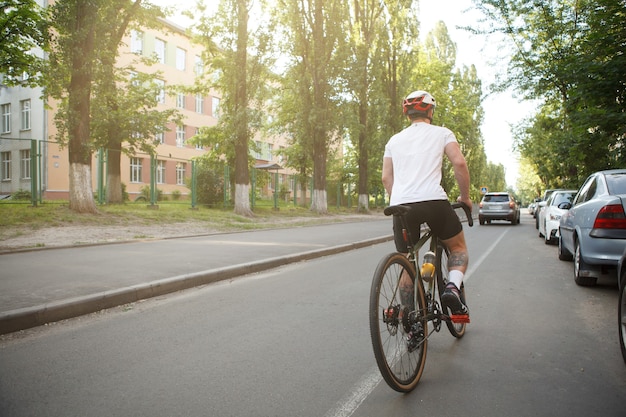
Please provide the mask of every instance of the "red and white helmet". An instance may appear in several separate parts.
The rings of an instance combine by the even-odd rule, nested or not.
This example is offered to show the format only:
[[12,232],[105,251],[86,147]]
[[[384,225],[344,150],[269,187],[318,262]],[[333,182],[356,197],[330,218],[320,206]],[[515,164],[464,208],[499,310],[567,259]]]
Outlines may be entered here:
[[434,97],[426,91],[419,90],[411,93],[404,99],[403,104],[403,112],[405,115],[409,115],[418,113],[427,114],[430,109],[434,109],[436,106],[436,102]]

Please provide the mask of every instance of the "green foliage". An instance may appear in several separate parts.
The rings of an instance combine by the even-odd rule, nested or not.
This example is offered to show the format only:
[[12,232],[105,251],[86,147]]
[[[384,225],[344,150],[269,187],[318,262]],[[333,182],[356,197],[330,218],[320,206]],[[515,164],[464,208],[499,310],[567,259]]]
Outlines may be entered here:
[[511,86],[524,97],[537,100],[541,103],[535,116],[516,128],[516,142],[522,156],[532,163],[545,188],[560,186],[577,188],[589,173],[598,170],[625,166],[624,139],[626,131],[626,57],[622,51],[626,40],[626,3],[615,0],[596,0],[574,1],[541,0],[530,2],[519,0],[474,0],[475,4],[485,15],[490,26],[484,32],[499,32],[507,36],[513,49],[507,72],[495,89],[503,90]]
[[11,198],[12,200],[25,201],[30,201],[31,199],[31,192],[26,190],[21,189],[11,194]]
[[[3,0],[0,4],[0,32],[1,36],[0,47],[0,74],[6,75],[2,82],[6,85],[21,85],[33,87],[40,85],[43,72],[44,60],[35,49],[39,48],[43,51],[48,51],[48,23],[46,11],[39,6],[35,0]],[[22,76],[27,73],[27,77]]]
[[205,159],[198,159],[196,166],[196,194],[198,203],[210,206],[216,206],[223,202],[224,176],[224,167],[223,163],[218,163]]

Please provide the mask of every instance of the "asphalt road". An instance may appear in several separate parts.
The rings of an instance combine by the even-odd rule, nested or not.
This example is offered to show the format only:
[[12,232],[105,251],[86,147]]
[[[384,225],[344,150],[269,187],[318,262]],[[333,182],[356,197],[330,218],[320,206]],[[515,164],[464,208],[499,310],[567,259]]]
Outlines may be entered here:
[[378,260],[393,247],[387,243],[290,265],[273,270],[192,289],[0,338],[0,416],[325,416],[591,416],[614,417],[626,415],[626,371],[617,340],[617,290],[611,278],[602,279],[595,288],[580,288],[573,281],[573,264],[557,260],[556,247],[547,247],[537,236],[532,217],[525,216],[518,227],[503,223],[466,229],[472,260],[466,288],[472,321],[463,340],[453,339],[444,329],[430,339],[425,375],[414,392],[402,395],[391,390],[379,377],[369,339],[367,310],[371,276]]

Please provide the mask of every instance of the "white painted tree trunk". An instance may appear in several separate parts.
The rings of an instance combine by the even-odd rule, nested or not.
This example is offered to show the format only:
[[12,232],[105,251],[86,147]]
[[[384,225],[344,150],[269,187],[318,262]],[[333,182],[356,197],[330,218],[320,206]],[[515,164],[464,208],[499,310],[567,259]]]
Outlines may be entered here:
[[235,184],[235,205],[234,212],[237,214],[249,217],[253,216],[250,204],[250,184]]
[[367,194],[359,194],[358,199],[358,211],[363,212],[365,212],[369,211],[369,195]]
[[95,204],[91,179],[91,168],[88,164],[72,163],[70,164],[69,181],[69,205],[71,210],[81,213],[97,213],[97,209]]
[[327,203],[327,194],[326,190],[320,190],[314,189],[312,195],[311,210],[316,212],[320,214],[324,214],[328,212]]

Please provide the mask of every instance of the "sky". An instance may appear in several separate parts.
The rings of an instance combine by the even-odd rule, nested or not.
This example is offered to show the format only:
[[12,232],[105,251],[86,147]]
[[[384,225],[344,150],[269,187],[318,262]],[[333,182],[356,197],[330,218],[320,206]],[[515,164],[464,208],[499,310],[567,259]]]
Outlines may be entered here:
[[[506,71],[507,61],[501,61],[494,65],[488,64],[496,61],[497,56],[503,54],[497,50],[497,40],[480,35],[473,35],[456,27],[476,25],[480,15],[475,11],[471,10],[472,0],[421,0],[419,6],[420,32],[423,37],[432,29],[439,20],[446,24],[450,37],[457,45],[457,66],[468,65],[476,65],[478,76],[483,82],[483,93],[487,93],[488,87],[495,79],[497,73]],[[518,156],[513,152],[513,138],[510,127],[532,114],[533,104],[528,102],[519,102],[513,95],[512,90],[502,93],[488,95],[483,102],[485,115],[482,130],[488,162],[504,165],[507,185],[515,188],[519,172]],[[196,0],[180,0],[176,2],[178,9],[195,8]],[[190,20],[173,15],[169,19],[183,26],[188,26]],[[163,6],[172,6],[171,0],[152,0],[153,3]],[[218,0],[204,0],[209,7],[219,4]],[[416,86],[416,89],[427,89],[427,86]]]
[[[472,0],[438,0],[434,1],[422,0],[420,4],[420,19],[422,35],[428,33],[438,21],[442,21],[446,24],[450,37],[457,45],[457,65],[476,65],[478,76],[483,82],[483,92],[487,93],[488,86],[494,81],[497,73],[506,71],[507,61],[502,61],[492,66],[488,62],[495,62],[498,55],[503,53],[497,50],[498,40],[481,35],[473,35],[466,31],[455,27],[460,26],[478,26],[477,21],[481,16],[478,12],[470,10],[472,5]],[[482,130],[487,158],[492,163],[505,165],[507,185],[515,188],[519,169],[518,157],[513,150],[513,138],[510,127],[532,114],[535,104],[528,102],[519,102],[513,95],[511,90],[503,93],[488,96],[483,103],[485,117]]]

